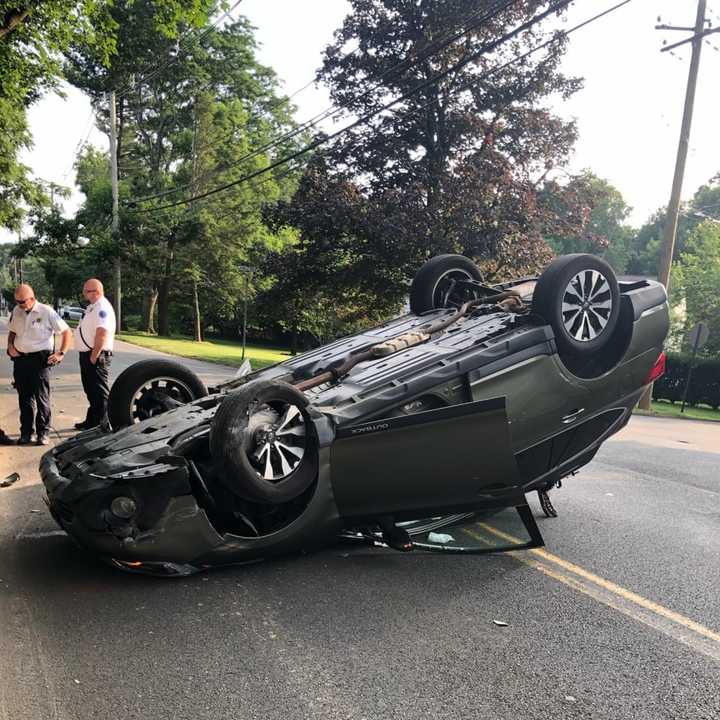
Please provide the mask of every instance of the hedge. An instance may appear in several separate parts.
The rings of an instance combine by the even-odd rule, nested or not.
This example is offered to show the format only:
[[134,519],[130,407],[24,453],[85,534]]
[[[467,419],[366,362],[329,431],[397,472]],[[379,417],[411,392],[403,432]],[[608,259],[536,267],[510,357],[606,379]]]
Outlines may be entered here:
[[[700,404],[708,405],[717,411],[720,404],[720,358],[698,358],[695,361],[693,373],[687,396],[686,404],[693,406]],[[667,400],[671,402],[681,402],[690,363],[691,356],[683,354],[667,354],[666,373],[653,386],[653,398]]]

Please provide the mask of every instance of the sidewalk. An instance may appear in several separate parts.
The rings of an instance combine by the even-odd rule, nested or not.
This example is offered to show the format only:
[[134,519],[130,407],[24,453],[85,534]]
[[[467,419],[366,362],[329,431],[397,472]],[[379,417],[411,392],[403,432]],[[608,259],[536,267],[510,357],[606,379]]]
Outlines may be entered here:
[[642,444],[674,449],[686,449],[707,452],[720,453],[720,423],[694,420],[634,415],[627,426],[621,431],[612,437],[610,441],[622,441],[637,442]]
[[[84,419],[87,406],[80,379],[78,353],[71,349],[61,365],[54,369],[52,375],[52,403],[53,407],[52,430],[50,440],[52,445],[76,433],[73,424]],[[129,365],[139,360],[154,357],[164,357],[178,361],[198,374],[208,384],[214,384],[233,376],[237,369],[221,365],[175,357],[122,342],[116,341],[111,373],[111,381]],[[12,385],[12,363],[5,351],[7,344],[7,323],[4,317],[0,322],[0,427],[13,438],[17,438],[19,431],[19,412],[16,392]],[[20,481],[12,487],[40,482],[37,470],[40,457],[49,448],[33,446],[0,446],[0,480],[13,472],[20,473]]]

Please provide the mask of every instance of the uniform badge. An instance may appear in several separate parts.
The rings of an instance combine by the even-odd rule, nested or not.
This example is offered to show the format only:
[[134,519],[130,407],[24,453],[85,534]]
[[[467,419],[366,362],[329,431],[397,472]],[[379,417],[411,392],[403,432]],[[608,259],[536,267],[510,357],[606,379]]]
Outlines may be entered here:
[[104,318],[107,316],[107,312],[106,311],[101,309],[98,314],[100,316],[98,317]]

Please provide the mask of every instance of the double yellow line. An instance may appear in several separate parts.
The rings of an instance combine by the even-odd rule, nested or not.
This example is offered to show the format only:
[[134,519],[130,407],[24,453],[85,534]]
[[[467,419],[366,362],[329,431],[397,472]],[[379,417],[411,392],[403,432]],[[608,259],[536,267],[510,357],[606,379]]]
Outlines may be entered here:
[[[561,558],[541,548],[512,555],[515,559],[587,596],[632,618],[720,662],[720,633],[713,630],[691,619]],[[523,544],[522,540],[485,523],[477,523],[477,527],[503,540],[518,545]],[[487,541],[486,537],[470,529],[465,531],[477,539]]]

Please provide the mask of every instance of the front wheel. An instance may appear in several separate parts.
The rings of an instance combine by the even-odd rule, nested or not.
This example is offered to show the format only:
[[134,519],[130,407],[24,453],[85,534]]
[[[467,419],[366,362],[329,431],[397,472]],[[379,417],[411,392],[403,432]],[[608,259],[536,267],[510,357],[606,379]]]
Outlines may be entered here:
[[219,478],[232,493],[244,500],[266,504],[278,504],[288,502],[298,497],[310,487],[316,479],[318,470],[318,448],[313,422],[307,410],[308,401],[304,394],[292,385],[279,381],[253,381],[228,394],[220,406],[212,421],[210,437],[210,449]]

